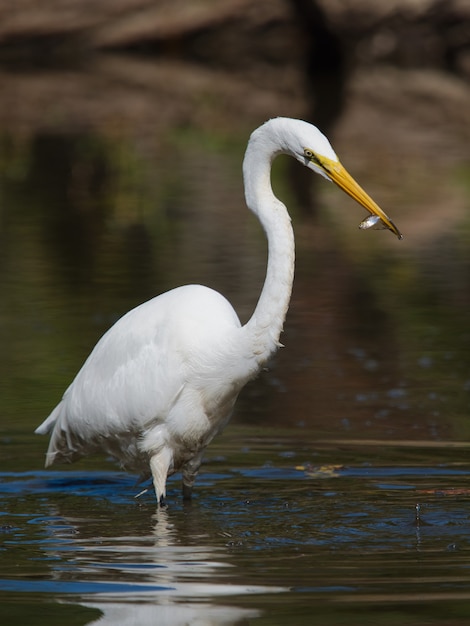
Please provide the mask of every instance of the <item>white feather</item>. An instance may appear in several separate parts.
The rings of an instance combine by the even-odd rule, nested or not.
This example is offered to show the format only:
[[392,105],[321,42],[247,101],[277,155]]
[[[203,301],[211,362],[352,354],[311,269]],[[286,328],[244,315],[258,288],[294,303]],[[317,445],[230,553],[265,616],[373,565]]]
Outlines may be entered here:
[[285,152],[322,174],[321,168],[305,162],[304,151],[306,147],[333,160],[336,156],[327,139],[314,127],[302,121],[278,118],[266,123],[252,134],[246,152],[243,168],[247,204],[260,220],[268,237],[269,251],[267,273],[261,296],[251,319],[242,327],[234,310],[224,297],[210,289],[196,285],[181,287],[159,296],[127,313],[101,338],[58,405],[36,432],[42,434],[52,431],[46,464],[73,460],[98,450],[114,455],[127,468],[152,475],[158,501],[164,500],[167,475],[182,469],[184,495],[189,496],[206,446],[228,421],[238,394],[247,381],[258,373],[263,364],[280,345],[279,339],[289,303],[294,273],[294,238],[287,209],[273,194],[270,182],[271,162],[278,153]]

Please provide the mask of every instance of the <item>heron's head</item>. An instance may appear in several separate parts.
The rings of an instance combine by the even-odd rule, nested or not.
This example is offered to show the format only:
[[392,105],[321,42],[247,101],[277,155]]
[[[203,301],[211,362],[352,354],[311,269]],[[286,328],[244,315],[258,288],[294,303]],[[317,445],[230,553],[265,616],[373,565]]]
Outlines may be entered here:
[[275,123],[279,142],[282,147],[282,151],[292,155],[301,163],[318,174],[333,182],[365,208],[371,215],[361,223],[360,228],[380,227],[390,229],[400,240],[403,236],[390,218],[384,212],[360,186],[347,171],[341,163],[327,138],[321,132],[318,128],[304,121],[285,118],[278,118],[270,121]]

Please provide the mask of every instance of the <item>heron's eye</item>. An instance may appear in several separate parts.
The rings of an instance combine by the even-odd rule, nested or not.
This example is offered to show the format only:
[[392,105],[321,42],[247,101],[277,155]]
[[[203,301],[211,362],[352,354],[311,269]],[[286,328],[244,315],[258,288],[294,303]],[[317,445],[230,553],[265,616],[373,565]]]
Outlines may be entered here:
[[314,152],[310,149],[306,148],[304,148],[304,157],[310,161],[317,164],[320,162]]

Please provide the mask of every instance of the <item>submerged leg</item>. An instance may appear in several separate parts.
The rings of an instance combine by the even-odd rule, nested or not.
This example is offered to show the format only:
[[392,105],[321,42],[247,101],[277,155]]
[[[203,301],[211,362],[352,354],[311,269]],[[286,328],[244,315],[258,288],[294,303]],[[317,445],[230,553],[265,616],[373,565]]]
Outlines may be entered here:
[[169,469],[172,462],[172,452],[166,447],[161,449],[158,453],[153,455],[150,459],[150,464],[157,501],[160,506],[166,506],[166,482]]
[[192,492],[193,486],[199,470],[202,461],[204,450],[201,450],[198,454],[185,464],[182,470],[183,483],[182,488],[183,500],[190,500],[192,496]]

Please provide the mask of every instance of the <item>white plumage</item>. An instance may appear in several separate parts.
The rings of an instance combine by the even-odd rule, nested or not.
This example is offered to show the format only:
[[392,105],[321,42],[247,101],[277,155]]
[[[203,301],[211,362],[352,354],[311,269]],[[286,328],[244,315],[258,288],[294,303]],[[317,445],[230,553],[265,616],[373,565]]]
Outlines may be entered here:
[[156,297],[128,312],[101,338],[55,409],[35,431],[41,435],[52,431],[45,466],[58,462],[71,462],[87,454],[101,451],[115,456],[125,468],[152,476],[158,502],[165,501],[167,476],[181,469],[183,478],[183,496],[189,497],[207,445],[229,420],[238,394],[247,381],[254,377],[279,345],[279,339],[289,302],[294,274],[294,237],[286,208],[273,194],[270,182],[271,162],[278,153],[289,153],[312,170],[335,182],[401,238],[394,224],[344,170],[326,138],[317,128],[305,122],[286,118],[275,118],[252,133],[246,152],[243,167],[247,205],[259,218],[266,232],[269,248],[267,275],[258,303],[251,319],[243,327],[231,305],[222,295],[206,287],[195,285],[180,287]]

